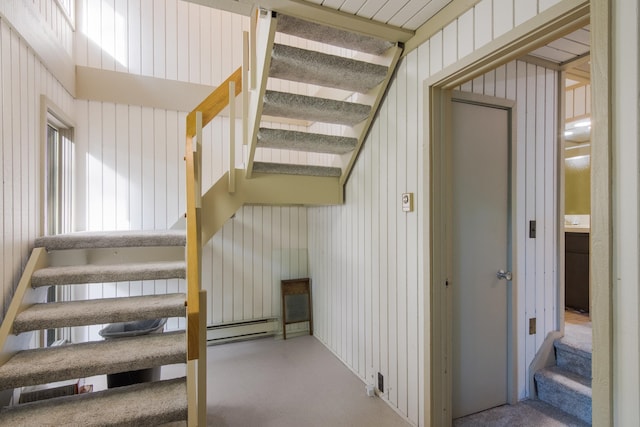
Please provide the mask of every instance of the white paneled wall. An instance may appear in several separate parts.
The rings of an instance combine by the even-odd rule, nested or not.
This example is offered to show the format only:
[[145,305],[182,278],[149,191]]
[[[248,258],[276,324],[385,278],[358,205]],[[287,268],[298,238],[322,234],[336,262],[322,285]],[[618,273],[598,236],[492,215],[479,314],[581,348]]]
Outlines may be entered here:
[[346,204],[342,206],[309,209],[309,243],[311,275],[314,280],[314,316],[316,336],[366,382],[373,384],[378,371],[384,375],[386,388],[384,398],[402,414],[417,424],[420,410],[419,355],[420,337],[419,316],[421,288],[419,280],[422,251],[420,212],[405,213],[401,211],[400,196],[402,192],[412,192],[418,197],[424,197],[422,154],[421,106],[417,76],[426,73],[425,49],[420,49],[423,55],[413,52],[401,63],[396,78],[391,86],[346,188]]
[[[77,229],[96,230],[139,229],[167,229],[184,215],[185,205],[184,134],[186,113],[102,102],[77,100],[76,104],[77,114]],[[209,292],[209,324],[279,316],[280,280],[308,276],[306,209],[296,207],[256,207],[242,208],[204,248],[203,286]],[[222,176],[228,165],[228,144],[229,122],[228,118],[217,118],[204,130],[203,157],[203,184],[206,189]],[[138,283],[110,284],[88,287],[88,297],[95,298],[118,295],[173,292],[184,287],[176,281],[158,281],[142,284]],[[180,327],[180,323],[172,322],[169,327]]]
[[127,73],[216,86],[242,64],[242,30],[248,30],[248,18],[181,0],[77,0],[77,13],[76,56],[78,65]]
[[[216,324],[268,317],[280,317],[281,307],[280,280],[308,277],[307,222],[307,209],[298,207],[247,206],[237,212],[234,218],[228,222],[206,247],[203,254],[203,283],[207,286],[210,307],[209,316],[209,324]],[[307,326],[294,324],[287,328],[292,331]]]
[[73,57],[74,43],[74,32],[75,28],[74,23],[75,9],[73,0],[30,0],[33,8],[43,19],[52,31],[59,43],[71,57]]
[[3,318],[31,249],[34,239],[41,234],[40,225],[40,193],[42,172],[39,167],[42,144],[40,137],[40,95],[44,94],[69,116],[74,117],[74,106],[73,99],[53,77],[23,40],[4,20],[0,18],[0,90],[2,94],[0,114],[0,173],[2,177],[2,184],[0,188],[0,199],[2,206],[2,214],[0,226],[0,318]]
[[[423,425],[424,418],[422,349],[430,347],[422,342],[424,313],[420,304],[429,288],[429,267],[422,261],[429,258],[429,242],[423,239],[424,227],[428,225],[428,166],[424,166],[424,142],[423,81],[551,6],[559,1],[483,0],[405,57],[383,103],[346,188],[346,204],[342,206],[309,209],[309,243],[310,271],[314,281],[314,318],[317,337],[367,383],[375,382],[375,373],[381,372],[385,378],[384,400],[413,423]],[[556,272],[556,197],[557,187],[555,139],[556,135],[557,73],[519,61],[507,64],[462,86],[461,90],[516,100],[517,105],[518,197],[518,283],[518,387],[520,399],[527,395],[527,368],[548,331],[556,329],[555,314],[557,309]],[[415,192],[417,209],[411,213],[401,212],[400,197],[402,192]],[[526,223],[537,219],[538,239],[528,239],[524,232]],[[538,333],[530,336],[525,329],[525,318],[538,318]]]

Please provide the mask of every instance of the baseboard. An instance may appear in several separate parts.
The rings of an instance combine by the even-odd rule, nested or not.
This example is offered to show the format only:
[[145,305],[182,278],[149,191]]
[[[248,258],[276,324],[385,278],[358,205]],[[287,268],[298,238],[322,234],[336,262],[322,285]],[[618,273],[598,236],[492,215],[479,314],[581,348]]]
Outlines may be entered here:
[[279,325],[279,318],[263,318],[261,319],[254,319],[246,321],[225,323],[221,324],[213,325],[207,327],[207,345],[212,345],[230,342],[257,338],[276,335]]

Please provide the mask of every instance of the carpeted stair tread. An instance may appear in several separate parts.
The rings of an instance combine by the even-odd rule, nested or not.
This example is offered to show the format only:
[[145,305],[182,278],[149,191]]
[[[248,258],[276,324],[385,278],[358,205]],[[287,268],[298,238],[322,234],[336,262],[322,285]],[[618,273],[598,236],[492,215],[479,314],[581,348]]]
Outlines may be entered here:
[[277,31],[283,33],[310,40],[316,41],[322,43],[376,55],[380,55],[393,46],[393,43],[382,39],[363,35],[307,21],[278,13]]
[[186,246],[186,232],[183,230],[132,230],[130,231],[77,232],[62,235],[44,236],[36,239],[35,243],[35,247],[43,247],[50,251],[54,250],[107,248],[165,246]]
[[94,264],[45,268],[35,271],[32,277],[31,283],[33,287],[73,284],[98,283],[103,283],[129,281],[154,280],[181,278],[185,278],[186,270],[185,261],[164,261],[160,262],[151,262],[108,265]]
[[280,163],[258,162],[254,162],[253,167],[253,171],[257,173],[266,173],[277,174],[296,175],[315,176],[334,177],[341,177],[341,168],[308,165],[284,164]]
[[14,333],[64,327],[92,325],[110,323],[184,316],[186,295],[182,293],[163,295],[152,295],[117,298],[95,299],[91,300],[35,304],[18,314],[14,322]]
[[366,93],[381,83],[385,78],[388,68],[380,65],[327,54],[280,44],[276,44],[273,49],[269,77],[346,90],[354,92]]
[[582,376],[567,371],[555,366],[536,371],[535,378],[539,399],[556,407],[589,423],[591,422],[592,398],[591,380]]
[[175,379],[138,384],[96,392],[51,399],[4,408],[0,413],[0,425],[7,426],[155,426],[165,423],[187,420],[187,394],[185,377]]
[[556,360],[556,365],[566,370],[587,378],[592,378],[592,354],[572,345],[562,340],[558,340],[555,342]]
[[257,147],[262,148],[269,148],[332,154],[345,154],[354,150],[357,143],[357,139],[348,137],[303,132],[280,129],[260,128],[257,137]]
[[337,124],[353,126],[365,120],[371,111],[371,107],[367,105],[308,96],[274,91],[266,91],[264,98],[263,114],[269,116]]
[[567,346],[589,355],[592,353],[592,329],[590,324],[584,325],[573,324],[567,323],[565,326],[565,336],[556,341],[558,341]]
[[186,359],[185,331],[164,333],[152,333],[147,335],[59,346],[40,349],[27,350],[16,353],[12,358],[0,367],[0,388],[7,389],[30,385],[44,384],[68,379],[81,378],[97,375],[131,371],[178,363],[185,363]]

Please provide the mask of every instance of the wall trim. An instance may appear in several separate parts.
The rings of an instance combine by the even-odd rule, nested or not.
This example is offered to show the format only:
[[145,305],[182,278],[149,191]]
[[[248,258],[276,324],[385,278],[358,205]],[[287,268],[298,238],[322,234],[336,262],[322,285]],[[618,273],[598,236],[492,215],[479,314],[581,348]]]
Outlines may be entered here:
[[467,56],[432,76],[427,80],[429,84],[447,88],[452,88],[481,75],[499,66],[520,58],[527,53],[588,24],[589,20],[589,0],[564,0],[483,46]]
[[612,2],[607,1],[591,0],[592,13],[591,26],[591,75],[592,105],[591,184],[591,244],[590,248],[591,302],[591,313],[593,325],[592,386],[593,426],[614,426],[613,324],[613,302],[614,266],[612,257],[613,249],[613,214],[612,163],[613,159],[612,144],[613,103],[612,72],[613,51],[612,46]]
[[216,88],[211,86],[145,76],[81,66],[76,66],[76,98],[92,101],[109,102],[119,104],[132,105],[184,112],[192,110]]

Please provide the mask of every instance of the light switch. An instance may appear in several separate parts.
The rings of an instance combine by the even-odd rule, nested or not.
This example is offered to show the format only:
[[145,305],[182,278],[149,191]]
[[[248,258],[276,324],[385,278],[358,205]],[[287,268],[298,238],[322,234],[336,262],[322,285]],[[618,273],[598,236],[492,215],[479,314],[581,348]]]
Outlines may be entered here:
[[402,196],[402,211],[407,212],[412,212],[413,210],[413,193],[403,193]]

